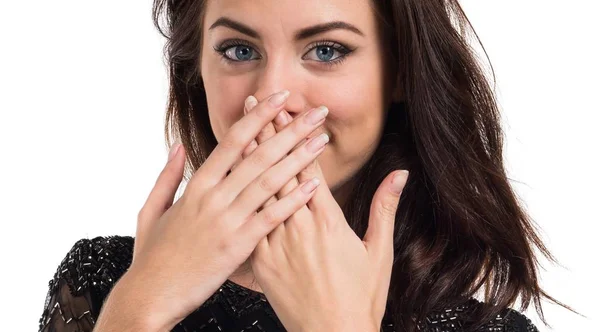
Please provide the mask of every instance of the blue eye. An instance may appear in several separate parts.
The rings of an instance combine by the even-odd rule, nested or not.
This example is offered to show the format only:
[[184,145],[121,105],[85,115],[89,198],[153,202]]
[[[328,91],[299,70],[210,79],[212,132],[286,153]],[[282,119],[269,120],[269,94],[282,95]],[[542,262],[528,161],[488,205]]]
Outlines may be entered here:
[[245,45],[240,45],[236,46],[230,47],[224,51],[224,55],[225,53],[229,59],[234,59],[231,61],[244,61],[253,60],[252,56],[255,52],[252,48]]
[[[317,52],[317,56],[321,57],[320,56],[322,55],[325,56],[325,61],[329,61],[333,56],[333,54],[336,50],[330,47],[326,46],[320,49],[326,51],[324,52]],[[320,46],[316,48],[314,49],[317,50],[322,46]]]
[[[255,60],[260,59],[260,57],[253,47],[246,41],[238,39],[234,39],[226,41],[213,49],[220,54],[223,59],[228,62],[235,63],[249,62],[251,60]],[[316,59],[310,59],[330,67],[334,65],[339,64],[345,59],[345,57],[353,51],[343,45],[333,42],[325,40],[320,40],[311,45],[310,51],[305,54],[303,58],[315,50]],[[334,58],[336,52],[341,54]],[[253,57],[256,53],[257,57]]]
[[[343,60],[345,56],[352,52],[352,51],[342,45],[333,42],[325,41],[320,41],[315,43],[309,52],[305,53],[307,55],[315,51],[317,57],[316,61],[329,63]],[[341,54],[334,58],[334,54],[337,53]]]
[[251,45],[244,41],[239,39],[230,39],[232,40],[227,40],[219,45],[212,48],[224,59],[229,62],[245,62],[256,59],[260,59],[260,57],[254,58],[252,57],[255,53],[258,54]]

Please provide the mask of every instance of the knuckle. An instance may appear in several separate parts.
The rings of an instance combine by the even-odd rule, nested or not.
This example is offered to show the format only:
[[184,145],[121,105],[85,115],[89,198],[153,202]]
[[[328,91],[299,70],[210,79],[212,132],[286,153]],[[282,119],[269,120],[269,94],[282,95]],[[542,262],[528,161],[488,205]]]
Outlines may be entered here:
[[306,125],[300,121],[296,121],[295,120],[294,125],[290,126],[290,129],[294,135],[302,137],[306,136]]
[[258,180],[257,184],[260,189],[266,192],[274,192],[276,187],[274,181],[271,177],[264,175],[258,179]]
[[300,148],[295,150],[288,156],[295,159],[294,160],[294,161],[301,162],[306,167],[307,163],[311,160],[315,158],[313,153],[309,152],[306,148]]
[[185,186],[184,194],[188,193],[193,197],[196,195],[200,195],[200,193],[204,192],[210,188],[216,186],[219,180],[207,172],[205,168],[202,165],[191,177],[189,180],[188,185]]
[[214,208],[222,206],[227,200],[227,195],[221,190],[212,190],[210,194],[206,195],[205,194],[204,200],[206,205],[212,208]]
[[221,144],[224,149],[231,150],[238,150],[243,148],[244,147],[244,143],[242,138],[238,135],[236,135],[234,131],[232,132],[230,131],[226,136],[219,144]]
[[258,148],[260,149],[257,149],[251,154],[247,160],[252,163],[252,165],[260,167],[267,164],[268,159],[267,152],[263,149]]
[[266,140],[275,134],[275,129],[272,124],[273,123],[269,123],[260,131],[259,136],[260,137]]
[[[203,192],[205,188],[192,185],[187,185],[184,189],[181,197],[188,197],[186,196],[193,197],[201,197],[201,193]],[[199,182],[197,183],[201,183],[203,182]]]
[[384,201],[379,205],[378,214],[379,212],[379,217],[386,217],[393,216],[395,215],[396,207],[394,203],[388,201]]
[[310,159],[308,160],[310,160],[306,166],[300,172],[300,174],[304,177],[314,177],[318,175],[316,167],[316,156],[313,154],[308,153],[310,154],[304,158],[306,158]]
[[226,198],[222,192],[218,190],[212,190],[208,192],[199,199],[194,201],[197,202],[195,210],[200,212],[201,211],[211,211],[213,212],[222,210],[222,208],[226,202],[225,200]]
[[281,217],[279,212],[275,209],[271,207],[272,208],[263,209],[261,212],[264,223],[270,227],[274,226],[279,223]]
[[252,154],[254,151],[258,146],[258,144],[256,140],[252,140],[252,141],[245,150],[243,154],[244,159],[245,158]]

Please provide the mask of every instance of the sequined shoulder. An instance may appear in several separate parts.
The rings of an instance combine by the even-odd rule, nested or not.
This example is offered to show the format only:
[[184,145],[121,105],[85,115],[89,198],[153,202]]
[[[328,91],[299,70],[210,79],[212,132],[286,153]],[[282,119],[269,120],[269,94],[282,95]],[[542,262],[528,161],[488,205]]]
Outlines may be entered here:
[[126,236],[110,236],[106,237],[85,238],[78,240],[67,253],[60,263],[48,285],[48,292],[46,296],[42,315],[39,321],[39,331],[91,331],[96,320],[103,302],[113,286],[129,267],[131,263],[134,239]]
[[103,299],[109,292],[112,287],[129,267],[132,259],[134,239],[128,236],[109,236],[105,237],[99,236],[91,239],[84,238],[77,241],[69,251],[59,265],[53,277],[49,282],[50,293],[55,292],[58,286],[58,282],[61,278],[65,280],[69,287],[70,291],[73,296],[78,296],[88,289]]
[[[425,320],[418,325],[417,330],[429,332],[456,332],[463,331],[465,321],[470,321],[469,315],[484,303],[472,297],[462,305],[444,310],[434,312],[428,315]],[[481,332],[539,332],[535,325],[523,314],[511,308],[505,308],[493,319],[476,331]]]
[[513,309],[508,309],[507,311],[505,327],[505,332],[540,332],[537,328],[529,318],[520,312]]

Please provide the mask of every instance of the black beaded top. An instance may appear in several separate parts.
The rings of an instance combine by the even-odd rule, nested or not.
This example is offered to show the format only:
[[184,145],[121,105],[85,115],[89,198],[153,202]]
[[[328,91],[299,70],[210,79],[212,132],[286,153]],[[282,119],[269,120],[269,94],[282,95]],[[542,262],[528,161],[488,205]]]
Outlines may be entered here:
[[[76,242],[59,265],[53,277],[50,281],[42,315],[39,321],[39,331],[48,332],[91,332],[99,315],[103,302],[113,286],[128,269],[132,259],[134,238],[127,236],[109,236],[90,239],[85,238]],[[245,332],[256,332],[261,331],[278,332],[286,330],[277,317],[264,294],[239,285],[227,279],[217,291],[197,309],[174,327],[172,331],[191,332],[195,331],[210,332],[234,331]],[[428,315],[426,320],[417,325],[419,331],[434,332],[442,332],[461,331],[461,320],[469,308],[482,302],[472,298],[461,306]],[[479,331],[529,332],[540,332],[527,317],[512,309],[506,309]],[[395,332],[394,324],[385,316],[382,322],[382,332]]]

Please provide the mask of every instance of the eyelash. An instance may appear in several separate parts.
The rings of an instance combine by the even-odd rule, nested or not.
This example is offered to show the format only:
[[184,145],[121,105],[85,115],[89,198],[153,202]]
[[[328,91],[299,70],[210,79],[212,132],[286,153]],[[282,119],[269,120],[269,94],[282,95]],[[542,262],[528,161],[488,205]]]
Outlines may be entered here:
[[[355,50],[351,49],[339,43],[326,40],[319,40],[311,44],[309,51],[305,53],[305,55],[312,51],[316,48],[321,46],[325,46],[330,47],[342,54],[333,60],[329,61],[316,61],[321,63],[329,68],[339,65],[346,60],[347,56]],[[231,39],[225,41],[219,45],[212,48],[221,56],[221,58],[230,64],[244,62],[249,62],[242,60],[233,60],[226,55],[226,51],[232,47],[243,46],[254,49],[256,48],[244,40],[238,39]]]

